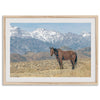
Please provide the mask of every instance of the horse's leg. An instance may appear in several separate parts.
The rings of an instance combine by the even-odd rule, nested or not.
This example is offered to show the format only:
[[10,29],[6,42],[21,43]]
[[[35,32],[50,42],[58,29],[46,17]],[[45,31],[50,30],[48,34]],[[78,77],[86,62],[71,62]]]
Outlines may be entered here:
[[61,66],[60,64],[60,69],[63,69],[62,59],[60,62]]
[[60,69],[63,69],[62,61],[59,59],[57,59],[58,62],[60,66]]
[[75,58],[72,59],[73,64],[73,68],[71,69],[75,69]]
[[61,63],[60,68],[61,69],[63,69],[63,63],[61,58],[60,60],[60,65]]
[[57,60],[59,64],[59,66],[61,66],[60,61],[60,59],[58,57]]
[[72,59],[71,61],[72,65],[72,69],[74,69],[74,63]]

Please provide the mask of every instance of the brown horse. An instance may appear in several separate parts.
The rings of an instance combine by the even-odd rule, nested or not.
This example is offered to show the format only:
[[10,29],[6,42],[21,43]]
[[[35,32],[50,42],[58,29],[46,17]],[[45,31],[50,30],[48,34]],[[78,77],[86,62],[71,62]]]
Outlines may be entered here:
[[72,64],[72,69],[74,69],[75,65],[77,62],[77,56],[76,52],[72,51],[62,51],[61,49],[57,49],[52,47],[51,49],[50,47],[50,51],[51,57],[54,53],[55,55],[57,60],[60,66],[60,69],[64,69],[63,68],[62,60],[70,60]]

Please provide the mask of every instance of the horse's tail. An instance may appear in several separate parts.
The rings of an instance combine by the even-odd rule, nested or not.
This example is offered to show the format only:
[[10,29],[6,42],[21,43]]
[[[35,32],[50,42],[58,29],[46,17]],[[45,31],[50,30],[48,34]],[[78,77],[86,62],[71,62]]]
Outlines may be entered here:
[[77,54],[76,52],[75,64],[76,66],[77,62]]

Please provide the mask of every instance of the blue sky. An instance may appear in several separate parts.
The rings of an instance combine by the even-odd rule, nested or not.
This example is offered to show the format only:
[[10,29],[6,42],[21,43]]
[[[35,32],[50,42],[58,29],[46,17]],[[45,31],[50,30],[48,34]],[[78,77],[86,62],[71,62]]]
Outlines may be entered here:
[[12,26],[16,26],[22,28],[22,29],[30,32],[36,30],[38,28],[43,28],[49,30],[58,31],[56,32],[66,33],[70,32],[75,33],[80,33],[84,31],[87,32],[91,32],[91,23],[13,23],[9,24]]

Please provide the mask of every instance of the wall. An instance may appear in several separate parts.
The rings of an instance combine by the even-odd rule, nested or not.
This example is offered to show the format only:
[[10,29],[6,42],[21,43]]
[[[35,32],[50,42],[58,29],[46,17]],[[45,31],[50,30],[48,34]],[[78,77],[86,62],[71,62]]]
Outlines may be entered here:
[[[100,6],[99,0],[26,0],[3,0],[1,1],[0,2],[0,40],[1,38],[0,47],[0,56],[1,58],[0,63],[1,67],[0,72],[0,100],[39,100],[78,100],[99,100],[100,98],[100,85],[96,86],[2,86],[2,16],[5,15],[99,15],[100,17]],[[100,53],[97,55],[100,56]],[[100,44],[100,39],[99,42]]]

